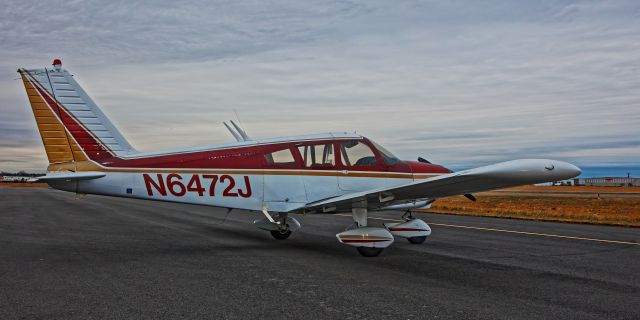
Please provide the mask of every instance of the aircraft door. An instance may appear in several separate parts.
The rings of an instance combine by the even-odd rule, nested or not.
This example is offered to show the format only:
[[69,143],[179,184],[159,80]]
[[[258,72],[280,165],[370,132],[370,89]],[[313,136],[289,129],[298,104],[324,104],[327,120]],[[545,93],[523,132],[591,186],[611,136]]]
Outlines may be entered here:
[[263,168],[265,169],[264,176],[264,191],[263,189],[264,200],[263,200],[269,211],[282,212],[292,209],[308,202],[306,195],[304,182],[302,176],[290,172],[299,168],[291,148],[285,147],[284,148],[267,153],[265,155]]
[[299,145],[298,149],[305,169],[303,173],[304,186],[307,198],[309,202],[325,199],[336,196],[340,194],[336,174],[335,160],[336,158],[333,142],[323,142],[321,143],[311,143]]

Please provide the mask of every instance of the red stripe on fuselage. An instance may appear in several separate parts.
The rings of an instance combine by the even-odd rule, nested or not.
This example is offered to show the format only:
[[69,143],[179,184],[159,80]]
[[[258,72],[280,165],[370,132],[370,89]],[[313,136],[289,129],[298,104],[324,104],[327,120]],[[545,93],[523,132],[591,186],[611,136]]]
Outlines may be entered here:
[[[400,162],[394,166],[388,167],[380,163],[373,166],[346,167],[336,158],[336,166],[305,167],[301,164],[302,160],[297,155],[295,165],[270,166],[265,163],[264,155],[273,152],[290,148],[296,154],[298,146],[309,144],[336,144],[335,149],[343,139],[326,139],[295,141],[287,141],[247,146],[234,146],[213,150],[186,151],[134,158],[126,158],[118,157],[101,142],[91,131],[60,103],[54,100],[38,81],[31,77],[31,82],[49,106],[58,116],[67,130],[90,159],[106,167],[113,168],[204,169],[245,169],[254,170],[269,169],[325,171],[348,170],[355,172],[367,172],[412,173],[449,173],[449,170],[441,166],[429,164]],[[338,158],[339,153],[335,152]]]
[[[263,165],[263,156],[265,152],[270,152],[272,146],[251,146],[249,147],[238,147],[226,149],[216,150],[197,151],[186,153],[160,155],[147,157],[127,159],[121,159],[109,164],[110,167],[127,168],[206,168],[227,169],[231,168],[236,169],[262,169]],[[286,148],[290,145],[285,145],[281,147],[277,146],[273,148],[280,149]]]

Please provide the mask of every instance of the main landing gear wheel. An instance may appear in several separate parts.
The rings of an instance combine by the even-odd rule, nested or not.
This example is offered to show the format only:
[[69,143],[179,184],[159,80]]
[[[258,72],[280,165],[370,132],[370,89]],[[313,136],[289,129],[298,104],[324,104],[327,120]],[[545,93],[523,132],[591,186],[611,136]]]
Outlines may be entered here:
[[284,240],[288,238],[292,233],[292,231],[291,230],[287,228],[288,229],[278,230],[271,230],[270,232],[273,237],[278,240]]
[[426,240],[427,236],[418,236],[414,237],[410,237],[406,239],[412,244],[421,244]]
[[254,224],[259,228],[270,232],[273,237],[278,240],[284,240],[288,238],[293,232],[299,230],[301,227],[300,223],[294,218],[289,216],[285,213],[281,213],[273,217],[268,212],[265,207],[261,212],[265,215],[264,219],[255,220]]
[[382,252],[383,248],[363,247],[357,247],[357,251],[364,257],[376,257]]

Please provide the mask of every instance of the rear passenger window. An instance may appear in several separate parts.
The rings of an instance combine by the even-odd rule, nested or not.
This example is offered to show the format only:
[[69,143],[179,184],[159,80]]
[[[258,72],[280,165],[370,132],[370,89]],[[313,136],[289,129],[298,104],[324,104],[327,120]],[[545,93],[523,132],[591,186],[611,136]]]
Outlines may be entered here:
[[295,165],[295,159],[290,149],[283,149],[285,150],[281,150],[270,153],[265,155],[266,162],[269,164],[280,165]]
[[298,146],[300,154],[303,159],[305,166],[310,168],[319,167],[331,167],[335,166],[335,154],[333,148],[333,144],[329,143],[324,144],[311,145],[303,146]]

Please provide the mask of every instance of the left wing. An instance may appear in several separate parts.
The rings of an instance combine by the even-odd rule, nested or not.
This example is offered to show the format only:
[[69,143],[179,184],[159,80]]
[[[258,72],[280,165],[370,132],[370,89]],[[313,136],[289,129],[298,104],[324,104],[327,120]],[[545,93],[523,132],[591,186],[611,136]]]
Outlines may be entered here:
[[370,210],[381,209],[392,205],[427,199],[432,199],[456,195],[461,195],[510,187],[569,179],[578,176],[581,172],[579,168],[571,164],[561,161],[541,159],[523,159],[498,163],[487,166],[443,175],[388,188],[383,188],[351,193],[345,195],[310,203],[299,209],[305,212],[332,213],[343,211],[349,211],[354,207],[365,207]]

